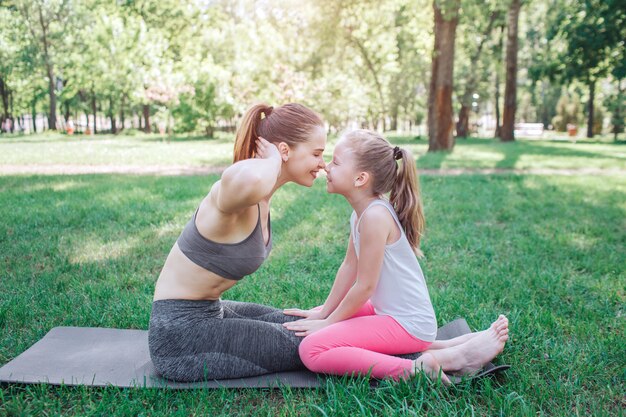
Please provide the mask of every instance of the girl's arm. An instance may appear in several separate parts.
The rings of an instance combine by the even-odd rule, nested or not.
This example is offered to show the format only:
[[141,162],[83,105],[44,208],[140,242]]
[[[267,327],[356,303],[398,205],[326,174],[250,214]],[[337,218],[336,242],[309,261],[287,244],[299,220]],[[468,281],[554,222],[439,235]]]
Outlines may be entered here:
[[357,259],[354,247],[352,234],[351,232],[345,257],[337,272],[333,285],[329,294],[321,309],[317,310],[284,309],[284,314],[288,315],[299,316],[311,319],[325,319],[334,311],[343,299],[355,281],[357,273]]
[[261,138],[257,143],[257,158],[240,161],[232,165],[223,172],[215,200],[220,211],[227,213],[235,213],[256,204],[271,192],[275,186],[282,164],[282,159],[276,146]]
[[391,231],[389,224],[389,219],[393,220],[385,207],[371,207],[364,215],[360,223],[360,248],[358,262],[356,283],[352,286],[336,309],[327,317],[326,321],[331,324],[350,318],[366,303],[373,294],[379,281],[387,239]]
[[389,235],[395,226],[395,222],[385,207],[372,207],[364,213],[360,225],[361,243],[357,266],[357,278],[355,283],[347,292],[339,304],[326,319],[307,319],[284,323],[283,326],[294,331],[297,336],[305,336],[332,324],[352,317],[369,299],[374,292],[378,283],[384,256],[385,246]]

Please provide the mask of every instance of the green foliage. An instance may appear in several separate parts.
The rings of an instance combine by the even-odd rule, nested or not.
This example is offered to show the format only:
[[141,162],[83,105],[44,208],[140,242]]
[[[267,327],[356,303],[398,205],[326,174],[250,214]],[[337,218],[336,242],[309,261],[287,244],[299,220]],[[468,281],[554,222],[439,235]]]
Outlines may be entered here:
[[567,125],[571,124],[579,127],[583,119],[582,111],[582,107],[577,96],[575,95],[563,94],[559,100],[556,107],[556,116],[552,119],[552,123],[555,130],[563,132],[567,130]]

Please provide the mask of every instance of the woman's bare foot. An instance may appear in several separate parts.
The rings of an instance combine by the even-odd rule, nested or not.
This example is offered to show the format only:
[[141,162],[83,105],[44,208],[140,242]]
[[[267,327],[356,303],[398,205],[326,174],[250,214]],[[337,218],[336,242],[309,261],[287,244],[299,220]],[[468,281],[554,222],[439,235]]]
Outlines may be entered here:
[[413,362],[413,375],[423,370],[426,375],[431,379],[436,381],[441,377],[442,382],[446,385],[450,385],[451,383],[448,377],[444,373],[436,359],[432,354],[428,353],[424,353],[418,358]]

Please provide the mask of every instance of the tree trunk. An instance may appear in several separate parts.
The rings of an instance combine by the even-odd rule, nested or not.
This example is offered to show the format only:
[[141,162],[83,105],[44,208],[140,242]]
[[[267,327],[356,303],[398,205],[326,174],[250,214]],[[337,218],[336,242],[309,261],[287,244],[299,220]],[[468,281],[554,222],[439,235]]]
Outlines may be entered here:
[[614,119],[613,125],[614,141],[617,141],[619,133],[623,131],[624,125],[622,115],[622,95],[623,91],[622,86],[622,79],[619,79],[618,82],[617,105],[613,117],[613,121]]
[[458,21],[458,13],[460,2],[456,0],[449,2],[449,7],[443,10],[439,7],[436,0],[434,0],[433,5],[435,17],[435,22],[434,26],[435,36],[432,63],[431,79],[428,103],[428,118],[429,152],[443,150],[450,150],[454,148],[452,96],[453,84],[454,49],[456,28]]
[[506,61],[506,73],[503,121],[500,136],[501,141],[514,141],[514,131],[516,104],[516,86],[517,64],[518,40],[518,26],[519,14],[521,6],[521,0],[513,0],[510,6],[508,13]]
[[36,106],[38,99],[37,95],[35,94],[32,101],[31,102],[32,125],[33,125],[33,133],[37,133],[36,118],[37,120]]
[[117,132],[116,121],[114,114],[113,101],[112,95],[111,97],[110,95],[109,102],[109,115],[111,127],[111,131],[114,135]]
[[65,110],[64,114],[64,118],[66,123],[68,122],[71,115],[71,111],[69,103],[69,101],[66,101],[64,104]]
[[92,89],[92,100],[91,105],[92,103],[93,123],[93,134],[95,135],[97,132],[97,108],[96,95],[94,91]]
[[125,101],[125,94],[123,94],[121,98],[120,109],[120,113],[121,129],[119,130],[124,130],[125,126],[125,115],[124,111]]
[[9,111],[11,123],[11,133],[14,133],[16,125],[15,121],[16,119],[13,114],[14,114],[14,107],[13,92],[9,92]]
[[589,80],[589,96],[588,107],[587,138],[593,138],[594,136],[593,126],[594,122],[594,109],[595,87],[595,80]]
[[457,137],[465,138],[469,137],[469,122],[470,106],[463,103],[460,109],[456,126],[456,131]]
[[489,36],[492,31],[494,23],[499,16],[499,12],[492,12],[490,16],[489,22],[487,27],[482,35],[481,40],[475,52],[470,58],[470,75],[465,86],[465,90],[461,99],[461,107],[459,111],[458,120],[456,127],[457,137],[469,137],[469,116],[471,108],[473,94],[477,84],[476,67],[478,62],[484,45]]
[[386,131],[386,107],[381,83],[378,76],[379,73],[374,66],[368,54],[366,49],[362,43],[358,39],[354,38],[351,34],[348,34],[348,39],[356,45],[365,61],[366,65],[372,76],[374,80],[379,101],[380,105],[381,116],[383,127],[383,131]]
[[147,133],[151,133],[150,120],[150,109],[149,105],[145,104],[143,106],[144,126],[144,132]]
[[9,90],[4,81],[2,77],[0,77],[0,95],[2,100],[3,110],[1,121],[3,122],[9,117],[8,100],[8,96]]
[[399,107],[396,103],[393,107],[391,117],[391,123],[390,130],[395,131],[397,131],[398,121]]

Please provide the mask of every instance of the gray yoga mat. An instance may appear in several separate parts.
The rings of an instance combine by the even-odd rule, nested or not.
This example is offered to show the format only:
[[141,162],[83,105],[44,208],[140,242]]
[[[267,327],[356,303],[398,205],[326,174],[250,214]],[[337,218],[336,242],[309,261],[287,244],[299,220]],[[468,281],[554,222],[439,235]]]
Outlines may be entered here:
[[[188,383],[178,383],[160,378],[156,373],[149,356],[147,331],[103,328],[55,327],[26,351],[0,368],[0,383],[47,383],[55,385],[73,385],[135,387],[155,387],[180,389],[191,388],[217,388],[222,387],[253,388],[276,387],[282,385],[300,388],[309,388],[323,386],[325,377],[305,370],[277,373],[255,377]],[[445,340],[470,332],[470,328],[464,319],[457,319],[439,328],[437,339]],[[492,373],[510,367],[507,365],[495,367],[490,362],[479,376]]]

